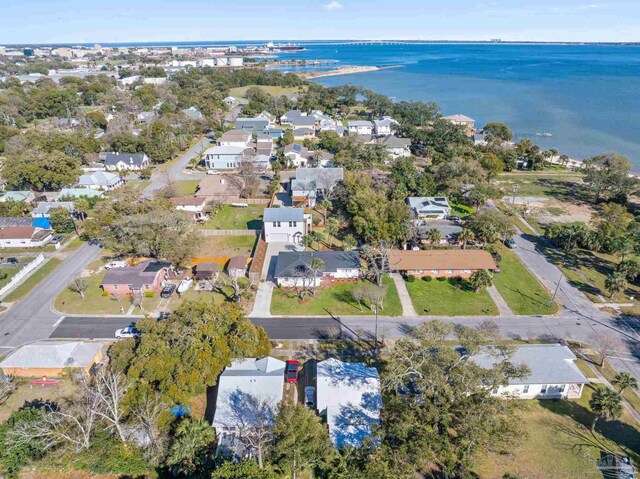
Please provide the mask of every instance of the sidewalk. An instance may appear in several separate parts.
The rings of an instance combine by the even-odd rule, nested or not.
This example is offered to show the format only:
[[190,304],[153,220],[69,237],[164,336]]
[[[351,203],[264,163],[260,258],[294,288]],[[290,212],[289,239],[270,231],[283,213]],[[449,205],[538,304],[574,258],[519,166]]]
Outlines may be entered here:
[[409,294],[404,281],[401,275],[397,273],[391,273],[390,276],[393,280],[397,290],[402,307],[403,315],[405,317],[419,317],[413,305]]
[[252,312],[249,316],[251,318],[260,318],[271,317],[270,308],[274,284],[270,281],[263,281],[259,283]]
[[496,285],[492,285],[487,287],[487,291],[498,308],[500,316],[513,316],[514,314],[508,305],[495,286]]

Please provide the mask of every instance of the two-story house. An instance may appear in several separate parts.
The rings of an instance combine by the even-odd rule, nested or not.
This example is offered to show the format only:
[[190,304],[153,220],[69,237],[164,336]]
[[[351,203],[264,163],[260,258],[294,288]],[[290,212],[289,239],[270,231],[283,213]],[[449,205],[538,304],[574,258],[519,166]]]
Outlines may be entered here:
[[349,134],[362,135],[372,135],[374,126],[372,122],[368,121],[356,120],[358,121],[349,121],[347,125],[348,130]]
[[265,208],[263,217],[265,241],[268,243],[273,242],[294,243],[298,244],[302,242],[302,238],[311,230],[311,215],[305,215],[303,208],[285,207],[279,208]]

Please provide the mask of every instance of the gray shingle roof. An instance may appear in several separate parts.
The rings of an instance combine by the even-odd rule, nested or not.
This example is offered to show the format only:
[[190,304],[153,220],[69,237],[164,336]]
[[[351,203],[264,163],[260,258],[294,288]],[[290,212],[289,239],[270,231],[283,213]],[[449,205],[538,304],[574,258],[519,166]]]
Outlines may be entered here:
[[8,227],[23,226],[31,226],[34,220],[32,217],[0,217],[0,228]]
[[129,285],[134,289],[139,289],[145,285],[152,284],[159,270],[164,268],[168,268],[169,264],[165,262],[153,261],[146,261],[135,267],[113,268],[108,270],[101,284],[104,285]]
[[[531,370],[527,378],[509,380],[509,385],[536,384],[583,384],[590,383],[575,363],[576,357],[567,346],[556,344],[519,345],[510,361],[518,365],[524,364]],[[496,362],[496,358],[486,354],[479,354],[469,358],[481,367],[490,369]]]
[[312,259],[317,258],[324,262],[323,272],[330,273],[334,273],[339,269],[357,269],[361,268],[359,256],[357,252],[348,252],[331,251],[327,252],[280,252],[277,259],[276,267],[274,277],[281,278],[293,277],[301,271],[306,271],[310,266]]
[[107,166],[113,166],[117,165],[120,161],[138,166],[142,166],[145,154],[141,153],[107,153],[105,157],[104,164]]
[[285,207],[280,208],[267,208],[264,210],[263,221],[266,222],[273,222],[298,221],[304,221],[304,210],[301,208]]

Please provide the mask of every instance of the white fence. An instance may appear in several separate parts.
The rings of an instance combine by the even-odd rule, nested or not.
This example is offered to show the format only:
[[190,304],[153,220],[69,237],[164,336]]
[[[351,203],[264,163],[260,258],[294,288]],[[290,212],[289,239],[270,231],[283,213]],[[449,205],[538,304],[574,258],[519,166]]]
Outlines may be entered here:
[[44,255],[41,252],[34,260],[27,264],[19,271],[15,274],[7,285],[0,289],[0,297],[7,293],[9,291],[32,272],[41,264],[45,261]]
[[202,236],[259,236],[263,230],[207,230],[203,229],[199,231]]

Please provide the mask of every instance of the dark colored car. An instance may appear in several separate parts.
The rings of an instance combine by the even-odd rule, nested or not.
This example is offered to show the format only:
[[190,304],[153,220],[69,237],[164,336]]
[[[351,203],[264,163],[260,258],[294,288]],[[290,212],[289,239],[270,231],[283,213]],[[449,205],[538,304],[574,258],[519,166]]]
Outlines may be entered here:
[[285,375],[287,383],[296,383],[297,381],[299,361],[295,360],[287,360],[286,365],[286,370]]
[[57,235],[58,236],[53,236],[51,242],[52,244],[56,244],[60,242],[63,238],[63,236]]
[[14,257],[11,257],[7,259],[5,263],[8,265],[16,265],[19,263],[18,259]]
[[161,311],[158,316],[157,319],[158,321],[167,319],[169,316],[169,312],[163,311]]
[[174,284],[170,284],[166,286],[161,290],[161,297],[164,298],[168,298],[172,296],[176,289],[176,285]]
[[508,248],[513,249],[517,248],[517,246],[516,242],[512,239],[506,239],[504,243]]

